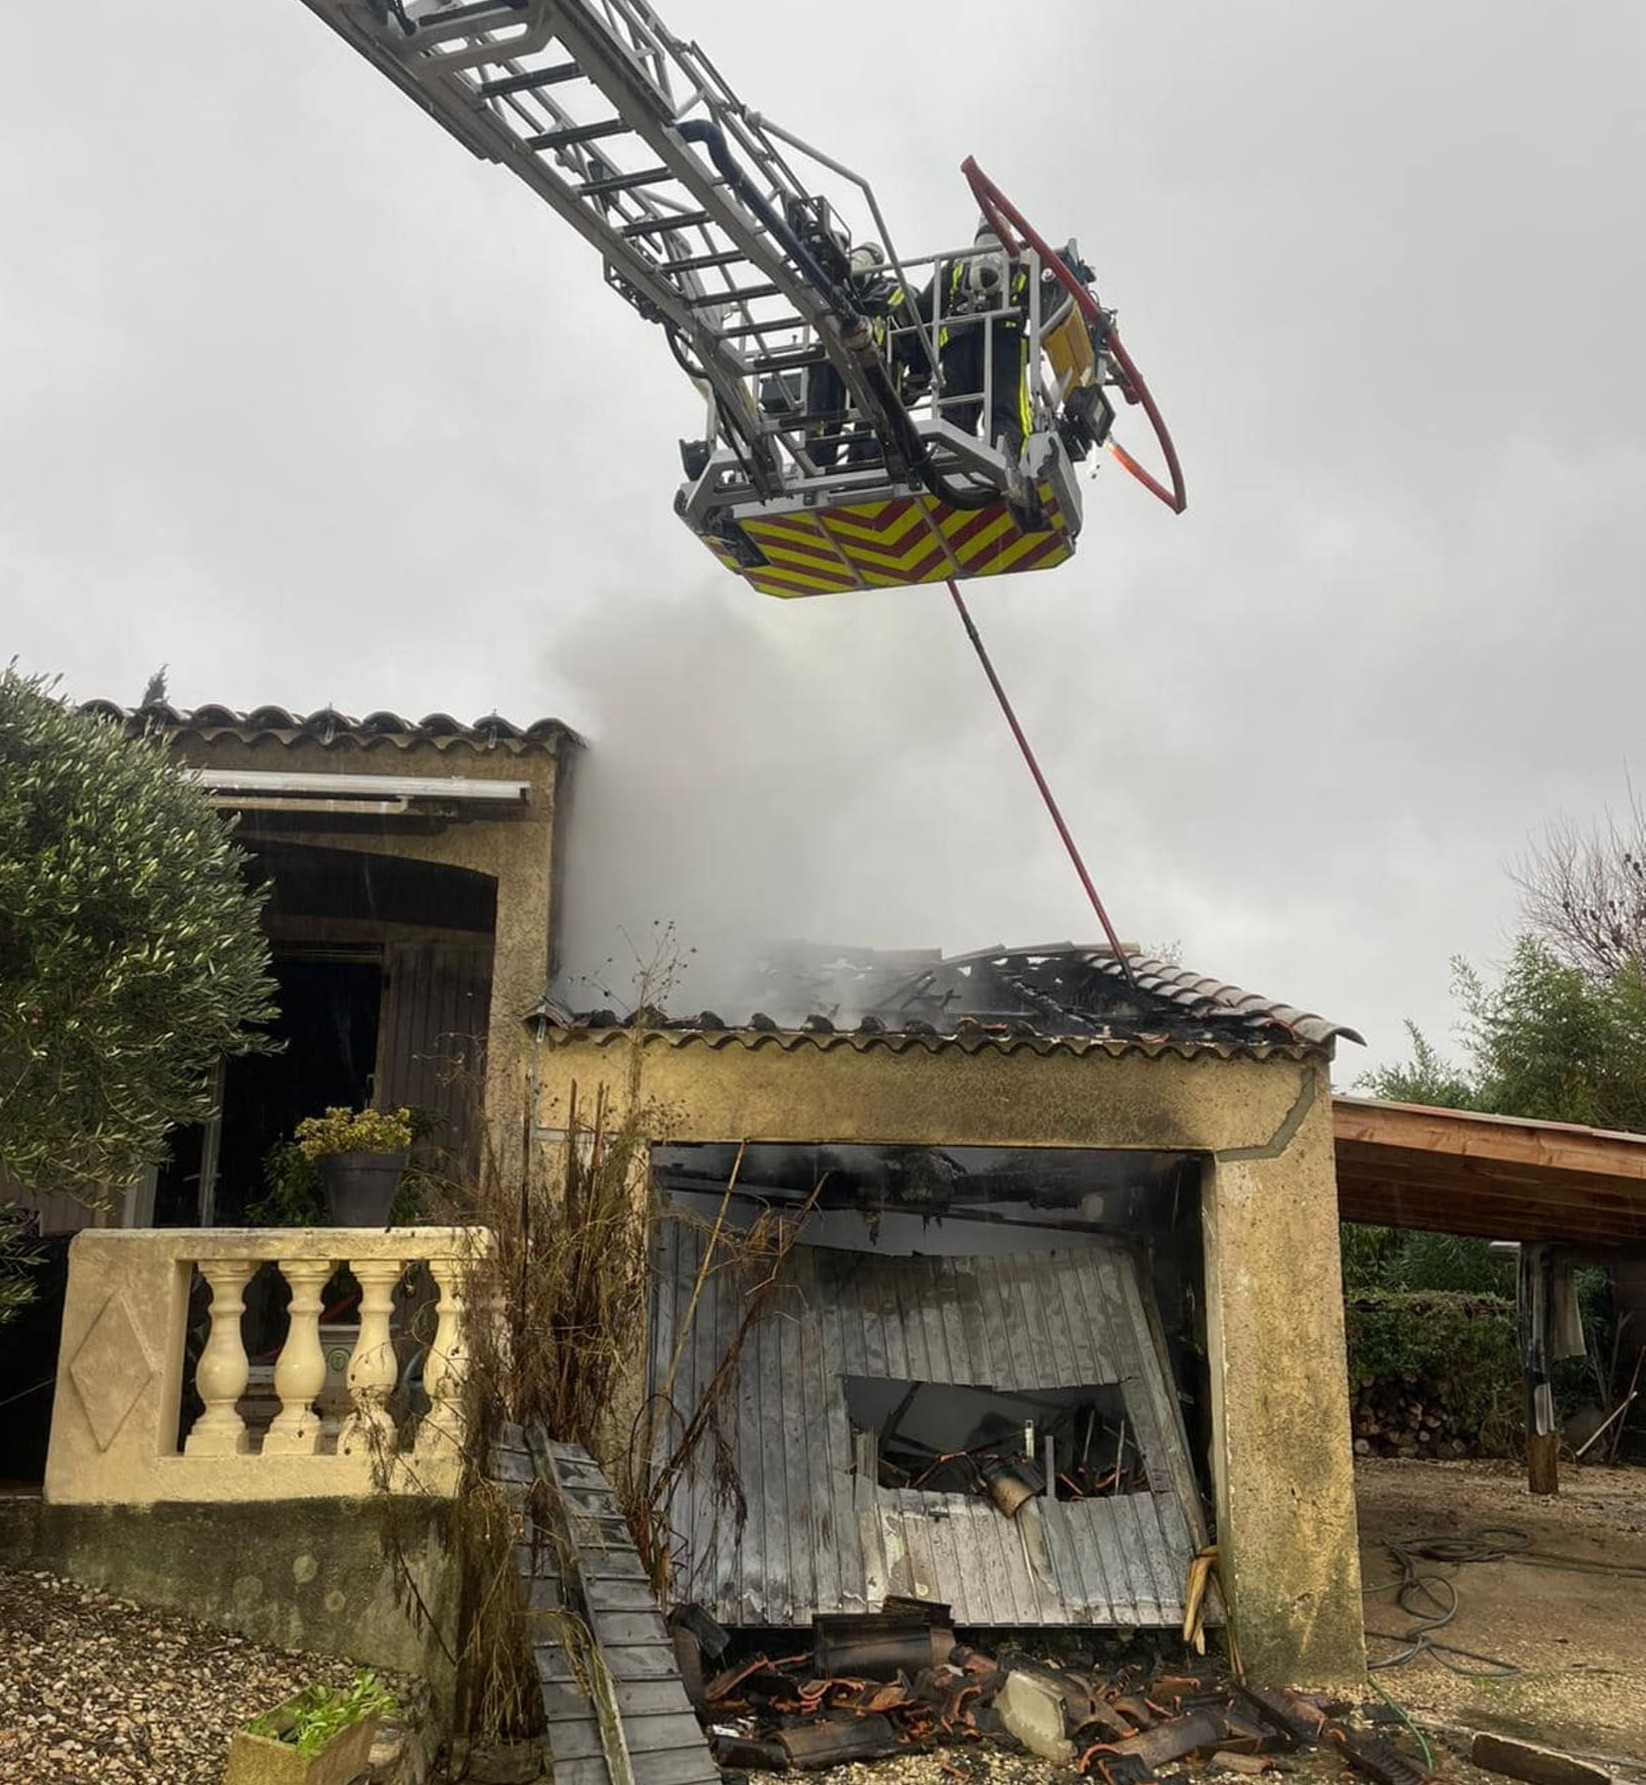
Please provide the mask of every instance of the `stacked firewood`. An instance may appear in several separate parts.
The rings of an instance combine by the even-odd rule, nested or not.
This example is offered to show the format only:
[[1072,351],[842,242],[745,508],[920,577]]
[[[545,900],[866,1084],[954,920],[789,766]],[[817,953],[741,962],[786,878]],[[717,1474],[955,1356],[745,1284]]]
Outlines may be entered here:
[[1353,1385],[1351,1408],[1356,1454],[1413,1458],[1453,1458],[1481,1454],[1481,1435],[1478,1424],[1459,1415],[1456,1393],[1445,1376],[1408,1374],[1373,1380],[1363,1378]]

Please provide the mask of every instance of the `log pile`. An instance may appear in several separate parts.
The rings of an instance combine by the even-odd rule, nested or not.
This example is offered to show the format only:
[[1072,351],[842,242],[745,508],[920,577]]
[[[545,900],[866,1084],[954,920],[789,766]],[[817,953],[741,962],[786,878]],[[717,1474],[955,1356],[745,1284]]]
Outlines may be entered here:
[[1356,1453],[1363,1456],[1448,1459],[1485,1454],[1479,1430],[1458,1414],[1453,1386],[1442,1375],[1410,1373],[1378,1380],[1362,1378],[1354,1385],[1351,1409]]

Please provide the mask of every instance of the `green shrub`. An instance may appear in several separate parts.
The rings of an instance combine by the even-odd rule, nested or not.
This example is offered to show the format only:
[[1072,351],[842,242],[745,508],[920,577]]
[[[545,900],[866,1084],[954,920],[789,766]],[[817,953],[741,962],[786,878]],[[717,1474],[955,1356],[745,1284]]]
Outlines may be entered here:
[[246,885],[243,857],[203,790],[152,740],[127,738],[119,726],[69,709],[41,679],[0,667],[0,1157],[9,1175],[33,1190],[88,1195],[130,1183],[144,1167],[164,1159],[168,1129],[213,1114],[212,1077],[222,1056],[270,1046],[258,1028],[274,1016],[268,944],[259,924],[263,895]]

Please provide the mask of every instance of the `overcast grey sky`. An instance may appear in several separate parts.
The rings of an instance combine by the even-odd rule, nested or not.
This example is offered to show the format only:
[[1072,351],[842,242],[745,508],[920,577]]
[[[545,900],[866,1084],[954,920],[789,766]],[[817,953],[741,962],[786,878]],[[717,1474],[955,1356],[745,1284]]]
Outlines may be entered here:
[[[1053,237],[1077,234],[1171,420],[1190,479],[1190,511],[1178,520],[1110,465],[1091,486],[1079,559],[1061,571],[972,585],[974,610],[1123,935],[1177,945],[1187,963],[1364,1027],[1338,1078],[1400,1051],[1405,1014],[1446,1037],[1449,954],[1500,955],[1515,912],[1503,866],[1547,817],[1593,815],[1640,771],[1646,546],[1646,10],[1636,0],[1140,5],[1048,0],[1029,10],[965,0],[892,11],[866,0],[658,0],[669,25],[700,40],[745,99],[872,176],[905,248],[926,252],[969,236],[973,212],[957,164],[970,151]],[[700,407],[654,331],[603,289],[597,259],[506,173],[472,160],[293,0],[87,0],[68,20],[36,7],[9,22],[14,94],[0,117],[0,655],[129,702],[165,660],[175,701],[561,716],[589,736],[573,877],[573,967],[594,966],[627,925],[667,916],[719,961],[768,934],[951,948],[1090,937],[1094,926],[940,588],[777,604],[720,573],[668,506]]]

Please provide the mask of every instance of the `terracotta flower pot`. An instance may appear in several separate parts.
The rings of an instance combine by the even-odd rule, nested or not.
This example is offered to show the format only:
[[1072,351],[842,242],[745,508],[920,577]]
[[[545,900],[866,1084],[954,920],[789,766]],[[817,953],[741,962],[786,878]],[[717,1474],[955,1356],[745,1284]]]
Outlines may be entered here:
[[379,1228],[386,1227],[391,1207],[408,1160],[408,1154],[359,1152],[324,1155],[319,1162],[327,1201],[329,1220],[333,1226]]

